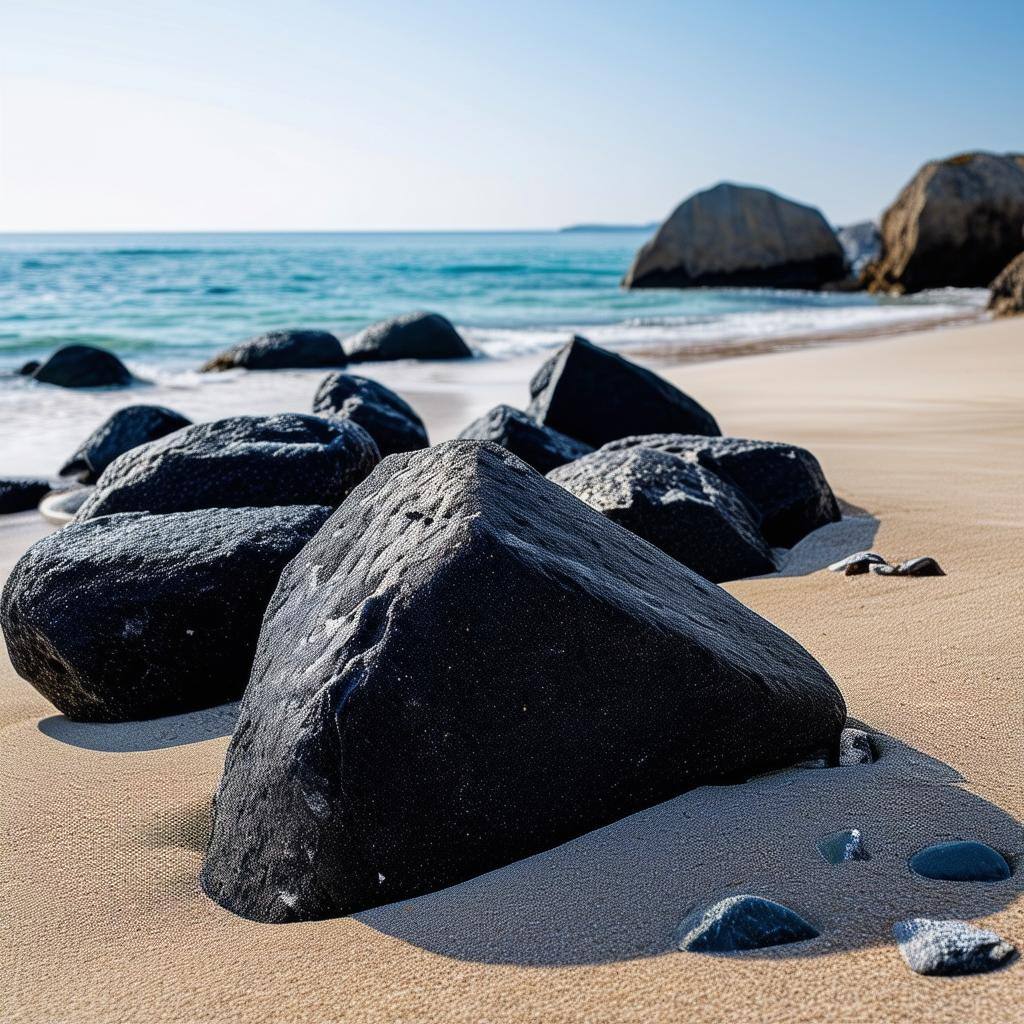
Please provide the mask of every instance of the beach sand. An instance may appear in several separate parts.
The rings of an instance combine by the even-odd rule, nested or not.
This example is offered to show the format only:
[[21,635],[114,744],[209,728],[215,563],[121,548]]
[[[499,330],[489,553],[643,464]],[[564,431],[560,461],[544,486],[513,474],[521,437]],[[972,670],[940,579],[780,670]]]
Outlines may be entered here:
[[[1010,321],[661,370],[714,411],[726,433],[793,441],[815,451],[840,497],[861,513],[801,544],[780,576],[727,584],[727,590],[800,640],[837,679],[853,716],[880,735],[881,760],[867,767],[786,771],[738,786],[698,789],[558,848],[436,894],[340,920],[281,926],[258,925],[235,918],[199,893],[196,877],[234,708],[127,727],[68,723],[0,661],[0,892],[5,966],[0,1020],[33,1022],[560,1021],[994,1022],[1022,1020],[1023,963],[988,975],[955,979],[919,977],[904,965],[888,931],[895,920],[910,916],[963,917],[985,924],[1024,949],[1023,872],[996,884],[934,882],[911,876],[905,859],[928,841],[976,837],[1019,859],[1024,851],[1022,594],[1024,570],[1024,322]],[[780,899],[803,913],[823,934],[811,943],[725,958],[673,952],[672,933],[691,907],[740,890]],[[868,542],[890,559],[933,554],[949,574],[943,578],[845,577],[813,569]],[[818,838],[846,827],[861,828],[872,860],[831,867],[815,851]],[[470,404],[427,393],[411,395],[438,439],[455,432]],[[8,518],[0,530],[0,574],[47,528],[31,515]],[[530,365],[522,365],[490,396],[522,404]]]

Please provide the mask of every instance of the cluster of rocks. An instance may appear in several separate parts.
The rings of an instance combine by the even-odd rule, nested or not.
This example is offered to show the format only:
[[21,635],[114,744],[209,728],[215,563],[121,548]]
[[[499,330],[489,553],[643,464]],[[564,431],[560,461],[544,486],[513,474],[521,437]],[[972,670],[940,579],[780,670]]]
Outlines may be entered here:
[[723,286],[854,290],[901,294],[942,287],[989,287],[992,291],[991,309],[998,315],[1024,312],[1024,155],[972,152],[924,164],[882,216],[880,227],[868,222],[833,230],[819,211],[763,189],[724,183],[689,197],[672,213],[636,255],[623,283],[629,288]]
[[873,551],[858,551],[831,564],[827,567],[829,571],[843,574],[849,576],[864,575],[870,573],[874,575],[924,577],[944,576],[945,573],[937,561],[929,556],[919,556],[893,564],[888,563],[882,555]]

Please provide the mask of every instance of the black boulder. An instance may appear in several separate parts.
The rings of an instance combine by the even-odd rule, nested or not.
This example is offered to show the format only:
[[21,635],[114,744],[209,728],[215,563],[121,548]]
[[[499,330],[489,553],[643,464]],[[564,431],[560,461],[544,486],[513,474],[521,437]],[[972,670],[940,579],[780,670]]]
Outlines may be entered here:
[[347,362],[338,337],[326,331],[306,329],[284,329],[271,331],[246,340],[220,353],[201,367],[201,372],[213,372],[239,368],[258,370],[344,366]]
[[80,521],[119,512],[137,511],[165,513],[203,508],[290,505],[337,505],[379,460],[379,452],[372,438],[354,422],[343,420],[329,421],[313,415],[283,414],[272,416],[241,416],[190,426],[165,437],[133,449],[115,459],[101,475],[92,494],[76,516]]
[[61,347],[33,371],[31,375],[36,381],[71,388],[128,386],[134,381],[132,374],[114,354],[94,346],[76,344]]
[[246,685],[264,611],[283,568],[330,516],[330,508],[292,507],[212,509],[166,515],[123,514],[66,526],[33,545],[15,566],[0,597],[0,620],[14,668],[65,715],[83,721],[135,720],[185,712],[237,699]]
[[342,344],[346,356],[352,362],[406,359],[450,359],[472,357],[472,352],[449,320],[437,313],[414,312],[372,324],[360,332],[345,339]]
[[669,431],[714,435],[721,433],[712,415],[694,400],[654,373],[579,336],[575,337],[542,365],[530,382],[531,401],[526,411],[536,421],[595,447],[626,435]]
[[702,783],[743,778],[836,745],[846,715],[843,698],[823,668],[794,640],[667,555],[604,518],[497,445],[457,440],[384,460],[285,570],[268,608],[253,669],[215,802],[213,830],[201,878],[208,895],[241,916],[269,923],[339,915],[434,890],[558,844]]
[[622,451],[600,450],[549,472],[548,477],[613,521],[644,538],[707,579],[718,582],[773,572],[776,567],[758,529],[757,515],[737,489],[703,467],[667,453],[640,447]]
[[74,478],[84,483],[94,483],[101,473],[116,457],[140,445],[164,436],[192,423],[189,419],[168,408],[150,405],[136,405],[123,408],[114,413],[89,436],[59,470],[61,476]]
[[607,445],[605,450],[612,451],[643,447],[678,455],[694,460],[735,485],[747,498],[761,516],[761,530],[768,543],[775,547],[791,547],[813,530],[842,518],[838,503],[816,457],[806,449],[786,443],[729,437],[709,437],[690,434],[660,434],[644,436],[624,437]]
[[0,478],[0,514],[9,514],[30,510],[37,507],[39,503],[51,489],[51,485],[48,480],[39,478]]
[[408,403],[393,391],[376,381],[357,375],[345,373],[331,373],[321,383],[313,399],[313,412],[322,416],[349,419],[363,427],[377,443],[382,456],[400,452],[416,450],[430,446],[427,431],[421,419]]
[[461,439],[489,441],[499,445],[513,453],[543,474],[555,468],[589,453],[593,450],[590,446],[553,429],[539,424],[523,412],[507,405],[498,405],[466,427],[457,437]]

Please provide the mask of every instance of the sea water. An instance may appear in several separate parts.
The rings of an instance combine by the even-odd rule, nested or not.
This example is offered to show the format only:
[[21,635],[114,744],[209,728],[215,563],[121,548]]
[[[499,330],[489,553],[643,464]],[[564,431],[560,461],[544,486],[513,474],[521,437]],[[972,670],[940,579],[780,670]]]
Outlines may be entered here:
[[[691,349],[777,338],[825,336],[939,322],[982,307],[984,292],[944,291],[897,300],[862,294],[830,294],[763,289],[623,290],[620,284],[644,232],[584,232],[0,235],[0,473],[47,473],[106,412],[132,402],[165,401],[194,417],[307,406],[293,375],[234,387],[195,370],[214,353],[254,333],[278,327],[322,327],[343,336],[381,318],[416,309],[440,311],[455,323],[478,355],[489,363],[533,357],[536,361],[575,331],[621,351]],[[17,377],[16,369],[28,359],[41,359],[58,346],[76,342],[99,345],[116,352],[151,389],[77,394]],[[391,382],[417,388],[437,385],[437,370],[409,365],[384,371]],[[447,388],[460,371],[450,366],[445,378]],[[477,368],[465,372],[482,380]]]

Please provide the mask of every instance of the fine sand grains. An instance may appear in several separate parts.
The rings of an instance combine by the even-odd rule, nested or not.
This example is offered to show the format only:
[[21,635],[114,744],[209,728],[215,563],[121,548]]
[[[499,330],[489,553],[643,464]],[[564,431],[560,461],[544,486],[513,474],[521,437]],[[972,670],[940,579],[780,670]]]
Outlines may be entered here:
[[[180,721],[121,727],[77,727],[65,721],[0,661],[0,892],[4,973],[0,1019],[19,1022],[434,1021],[778,1021],[1019,1021],[1022,963],[978,977],[946,979],[916,976],[903,963],[890,929],[900,919],[961,917],[1024,948],[1022,872],[995,883],[944,882],[912,876],[906,859],[923,846],[947,839],[978,839],[1015,858],[1022,854],[1024,657],[1020,639],[1024,531],[1024,324],[1012,321],[669,370],[669,377],[714,412],[726,433],[785,440],[813,450],[840,497],[865,511],[852,530],[835,530],[837,538],[896,559],[928,552],[949,575],[939,578],[848,577],[815,569],[840,556],[834,544],[794,562],[780,575],[728,584],[727,589],[800,640],[833,673],[855,718],[877,737],[878,762],[842,769],[797,769],[736,786],[699,789],[555,849],[442,892],[346,919],[288,926],[259,926],[235,918],[201,895],[195,880],[232,717],[229,708]],[[728,957],[673,952],[673,933],[696,905],[746,891],[791,905],[822,934],[808,943]],[[831,865],[817,852],[820,839],[851,827],[859,830],[872,859]],[[0,525],[0,573],[5,571],[45,525],[21,515]],[[452,436],[462,425],[419,405],[433,438]],[[523,404],[529,367],[495,400]]]

